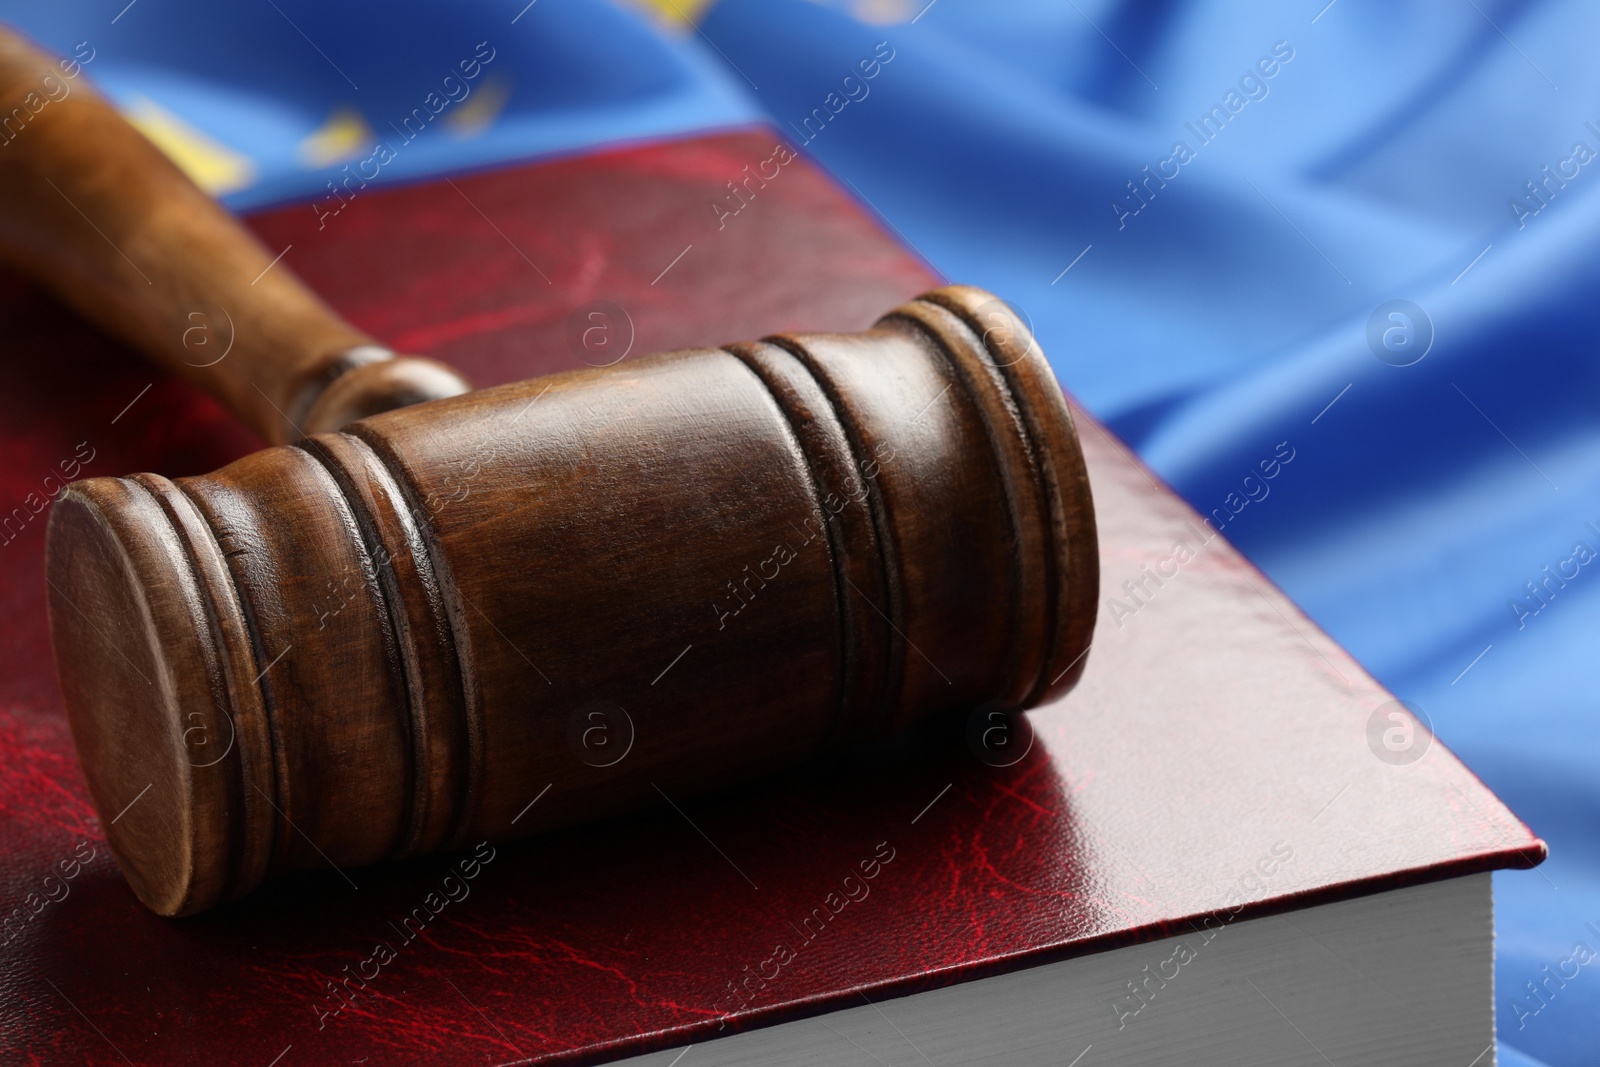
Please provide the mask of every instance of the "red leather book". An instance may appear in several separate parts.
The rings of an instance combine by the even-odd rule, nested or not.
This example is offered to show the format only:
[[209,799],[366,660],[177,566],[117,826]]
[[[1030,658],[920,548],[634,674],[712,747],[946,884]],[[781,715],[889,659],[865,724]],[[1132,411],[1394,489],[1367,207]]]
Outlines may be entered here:
[[[191,920],[166,921],[142,909],[115,870],[77,769],[47,645],[42,564],[45,507],[63,478],[152,470],[175,476],[213,469],[258,445],[208,400],[99,337],[24,283],[0,277],[0,321],[11,384],[0,396],[0,542],[0,1061],[7,1063],[592,1063],[695,1043],[897,997],[1161,938],[1218,914],[1243,922],[1403,886],[1540,861],[1544,846],[1446,751],[1389,704],[1393,698],[1086,414],[1078,413],[1099,512],[1105,605],[1082,684],[1066,699],[1032,713],[1033,741],[1018,734],[1006,760],[976,758],[966,722],[933,724],[870,749],[844,752],[755,784],[526,842],[362,870],[305,872]],[[773,156],[780,135],[761,129],[605,153],[360,194],[332,218],[301,204],[255,216],[255,230],[352,322],[399,348],[445,358],[484,386],[595,360],[593,325],[633,354],[793,330],[854,329],[939,280],[861,206],[802,158],[793,160],[740,206],[726,184]],[[1263,460],[1258,477],[1293,477],[1293,439]]]

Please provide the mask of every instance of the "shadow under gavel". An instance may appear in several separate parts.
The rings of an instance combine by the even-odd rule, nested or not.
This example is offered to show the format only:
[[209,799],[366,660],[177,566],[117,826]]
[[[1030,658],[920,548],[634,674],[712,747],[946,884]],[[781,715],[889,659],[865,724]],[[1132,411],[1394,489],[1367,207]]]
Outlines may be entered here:
[[[46,548],[50,619],[60,681],[82,767],[113,852],[140,900],[162,915],[194,914],[286,870],[331,863],[341,867],[535,833],[751,777],[835,745],[882,736],[927,715],[972,706],[1023,709],[1067,690],[1081,673],[1094,626],[1098,563],[1091,495],[1068,407],[1033,337],[1002,302],[975,288],[946,286],[892,310],[864,333],[796,335],[676,352],[474,392],[444,365],[391,353],[341,320],[95,94],[78,84],[0,151],[0,254],[104,328],[211,392],[276,445],[201,477],[94,478],[74,483],[52,508]],[[9,34],[0,38],[0,114],[58,67]],[[237,337],[226,358],[203,366],[181,342],[196,307],[225,311]]]

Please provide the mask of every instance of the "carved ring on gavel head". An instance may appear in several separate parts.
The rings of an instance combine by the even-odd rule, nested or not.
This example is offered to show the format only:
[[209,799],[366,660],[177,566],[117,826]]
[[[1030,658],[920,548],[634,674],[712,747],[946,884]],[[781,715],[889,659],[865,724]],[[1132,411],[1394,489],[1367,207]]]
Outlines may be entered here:
[[71,728],[111,848],[140,899],[165,916],[198,912],[291,868],[356,865],[537,832],[751,776],[839,743],[881,736],[925,715],[992,702],[1023,709],[1068,689],[1082,670],[1094,623],[1099,568],[1091,497],[1073,424],[1052,373],[1026,328],[989,293],[950,286],[896,308],[865,333],[782,336],[718,349],[691,349],[484,390],[377,415],[330,433],[255,453],[207,476],[96,478],[75,483],[52,510],[47,544],[51,626]]

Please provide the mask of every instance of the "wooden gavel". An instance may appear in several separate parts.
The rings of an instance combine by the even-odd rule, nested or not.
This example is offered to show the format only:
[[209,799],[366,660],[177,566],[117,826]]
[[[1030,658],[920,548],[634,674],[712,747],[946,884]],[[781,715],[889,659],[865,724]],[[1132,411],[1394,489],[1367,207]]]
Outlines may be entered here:
[[[894,309],[864,333],[799,335],[675,352],[470,393],[448,368],[391,354],[340,320],[250,236],[84,86],[77,86],[0,152],[0,251],[103,327],[213,393],[270,440],[284,442],[201,477],[92,478],[72,484],[52,508],[47,543],[50,619],[62,690],[84,772],[112,850],[139,898],[161,915],[193,914],[295,867],[356,865],[554,828],[749,777],[834,745],[881,736],[926,715],[984,705],[1022,710],[1069,688],[1081,672],[1094,625],[1099,566],[1090,491],[1072,421],[1060,390],[1028,329],[998,300],[972,287],[944,287]],[[181,341],[197,305],[227,309],[238,338],[228,357],[206,367]],[[14,38],[0,42],[0,113],[55,65]]]

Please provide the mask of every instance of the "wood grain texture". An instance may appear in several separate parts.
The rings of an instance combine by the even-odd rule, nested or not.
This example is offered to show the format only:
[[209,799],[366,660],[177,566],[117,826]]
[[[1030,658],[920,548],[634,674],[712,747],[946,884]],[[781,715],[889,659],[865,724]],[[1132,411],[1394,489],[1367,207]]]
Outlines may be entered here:
[[212,394],[269,442],[282,443],[396,406],[463,392],[469,387],[457,372],[433,360],[396,356],[338,316],[296,278],[277,250],[269,250],[200,189],[81,79],[68,86],[65,66],[0,26],[0,116],[27,118],[0,146],[0,258],[17,271],[35,278],[81,315]]
[[[55,644],[73,730],[112,848],[143,901],[162,914],[189,914],[250,890],[268,874],[330,862],[340,867],[553,829],[749,778],[842,742],[876,739],[928,715],[987,704],[1019,709],[1071,687],[1088,648],[1098,576],[1092,504],[1071,420],[1042,354],[1010,309],[982,290],[949,286],[896,309],[863,334],[783,335],[721,349],[692,349],[518,383],[402,409],[247,457],[205,477],[93,478],[70,487],[47,537]],[[136,686],[101,628],[139,634]],[[183,783],[116,820],[140,780]]]

